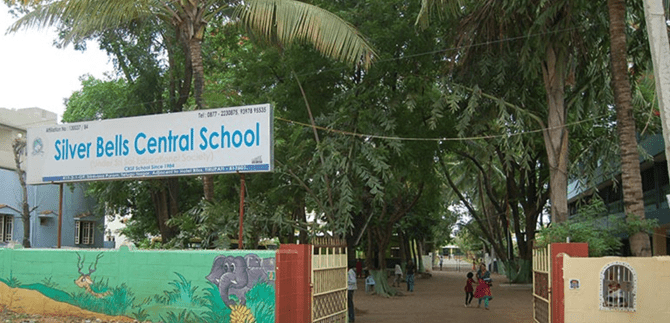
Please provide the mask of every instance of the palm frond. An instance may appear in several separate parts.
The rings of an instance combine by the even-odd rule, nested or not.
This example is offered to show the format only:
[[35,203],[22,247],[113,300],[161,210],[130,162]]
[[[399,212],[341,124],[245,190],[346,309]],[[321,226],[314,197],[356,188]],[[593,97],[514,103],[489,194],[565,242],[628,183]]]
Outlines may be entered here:
[[355,64],[361,62],[366,69],[370,66],[375,55],[373,48],[365,38],[351,25],[331,12],[309,4],[292,0],[252,0],[237,9],[235,16],[248,28],[264,39],[281,44],[289,44],[295,41],[305,41],[312,44],[315,48],[325,56]]
[[458,16],[461,11],[462,13],[464,6],[461,0],[422,0],[420,12],[418,14],[415,22],[415,26],[418,26],[422,31],[428,28],[430,24],[431,15],[436,12],[441,20],[445,16]]
[[98,32],[117,27],[139,18],[152,16],[151,7],[152,1],[122,0],[63,0],[40,4],[9,27],[8,32],[15,32],[21,29],[38,28],[38,29],[52,27],[61,28],[67,31],[63,38],[64,44],[80,41]]

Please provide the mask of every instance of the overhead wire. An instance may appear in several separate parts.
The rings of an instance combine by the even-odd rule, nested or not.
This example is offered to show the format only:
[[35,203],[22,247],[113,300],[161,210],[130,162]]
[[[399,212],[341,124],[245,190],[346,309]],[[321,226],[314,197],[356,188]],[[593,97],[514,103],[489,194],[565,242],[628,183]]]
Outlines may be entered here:
[[[606,117],[605,115],[588,118],[573,122],[567,123],[563,126],[559,127],[547,127],[539,129],[518,132],[507,134],[466,137],[444,137],[430,138],[408,137],[389,136],[369,134],[341,130],[320,126],[313,126],[318,130],[345,135],[364,138],[393,140],[404,141],[467,141],[491,139],[516,136],[535,133],[539,133],[544,131],[568,127]],[[312,125],[305,123],[287,119],[275,116],[275,119],[289,123],[300,125],[300,126],[312,128]]]
[[[430,55],[469,48],[482,46],[486,46],[528,38],[546,36],[544,35],[573,31],[582,28],[589,27],[587,26],[581,26],[577,27],[573,27],[539,33],[530,34],[522,36],[504,38],[499,40],[488,41],[461,46],[443,48],[438,50],[428,51],[406,55],[403,56],[377,60],[377,62],[387,62],[405,60],[426,55]],[[335,67],[327,69],[321,69],[317,72],[301,73],[296,73],[297,76],[311,76],[328,72],[346,69],[348,67]],[[168,101],[164,99],[157,100],[153,100],[135,103],[124,107],[141,106],[139,105],[158,103]],[[188,98],[191,94],[187,94],[182,96],[175,96],[174,99],[184,98],[184,97]],[[587,25],[592,26],[592,22]],[[260,81],[255,84],[260,85]],[[289,76],[289,78],[293,78],[293,76]],[[212,93],[211,89],[208,93]]]

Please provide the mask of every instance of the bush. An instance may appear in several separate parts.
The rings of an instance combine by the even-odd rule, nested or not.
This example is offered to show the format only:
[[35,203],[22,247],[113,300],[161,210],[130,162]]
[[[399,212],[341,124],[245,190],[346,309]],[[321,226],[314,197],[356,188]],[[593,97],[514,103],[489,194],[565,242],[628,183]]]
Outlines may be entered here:
[[604,203],[601,199],[593,198],[590,203],[582,206],[579,210],[577,215],[562,223],[553,223],[540,231],[537,237],[538,246],[545,246],[550,243],[565,242],[569,236],[571,242],[588,242],[589,256],[594,257],[609,256],[618,255],[623,244],[621,239],[637,232],[649,232],[659,225],[656,220],[630,220],[626,221],[623,216],[611,215],[602,215],[607,213],[607,209]]

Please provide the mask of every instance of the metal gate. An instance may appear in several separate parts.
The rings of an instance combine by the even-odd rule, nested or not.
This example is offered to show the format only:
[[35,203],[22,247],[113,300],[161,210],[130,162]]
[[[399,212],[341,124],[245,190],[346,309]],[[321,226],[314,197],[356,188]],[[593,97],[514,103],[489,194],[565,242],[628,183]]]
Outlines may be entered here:
[[314,238],[312,242],[312,273],[311,277],[312,289],[312,322],[319,323],[347,323],[347,252],[346,243],[340,239],[324,238]]
[[551,266],[550,245],[540,248],[535,248],[533,251],[533,317],[536,323],[551,323]]

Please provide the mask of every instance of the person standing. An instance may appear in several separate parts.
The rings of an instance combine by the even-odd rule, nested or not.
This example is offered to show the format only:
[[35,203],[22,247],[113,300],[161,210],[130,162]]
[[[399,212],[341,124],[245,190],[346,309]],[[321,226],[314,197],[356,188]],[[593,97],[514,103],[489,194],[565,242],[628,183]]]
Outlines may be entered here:
[[490,273],[487,269],[485,264],[483,263],[481,263],[480,268],[477,272],[476,275],[477,279],[490,279]]
[[477,273],[478,285],[474,294],[474,297],[479,299],[477,307],[480,307],[483,299],[485,305],[485,309],[488,310],[489,308],[489,301],[493,299],[490,288],[492,284],[490,277],[490,272],[486,270],[486,265],[482,263]]
[[439,263],[440,271],[442,271],[443,261],[443,256],[441,255],[439,259]]
[[352,264],[348,267],[350,268],[348,272],[347,279],[348,285],[347,290],[348,288],[348,312],[349,322],[352,323],[355,321],[355,314],[354,303],[353,298],[354,292],[357,288],[357,275],[355,269],[355,264]]
[[393,287],[400,287],[400,283],[402,278],[402,270],[400,264],[397,263],[395,266],[395,272],[394,270],[395,277],[393,283]]
[[407,279],[407,289],[410,293],[414,291],[414,276],[416,269],[416,267],[411,259],[410,259],[408,263],[406,268],[407,272],[406,281]]
[[480,307],[483,299],[485,305],[485,309],[489,311],[489,301],[493,299],[490,289],[491,285],[490,279],[479,279],[479,283],[475,292],[474,297],[479,299],[477,307]]

